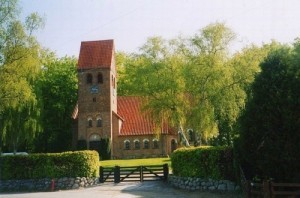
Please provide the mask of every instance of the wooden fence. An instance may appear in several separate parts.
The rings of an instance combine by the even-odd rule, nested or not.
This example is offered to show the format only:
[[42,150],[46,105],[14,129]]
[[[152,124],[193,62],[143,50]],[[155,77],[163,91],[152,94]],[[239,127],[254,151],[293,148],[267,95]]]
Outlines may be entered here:
[[296,183],[277,183],[270,181],[265,181],[261,183],[248,182],[247,195],[247,197],[252,198],[258,197],[261,198],[279,198],[283,197],[294,198],[299,198],[300,196],[300,184]]
[[247,198],[284,198],[300,198],[300,184],[298,183],[276,183],[272,181],[264,181],[261,183],[257,183],[246,180],[245,176],[242,169],[240,167],[241,173],[241,181],[242,187],[244,190],[247,196]]
[[169,174],[168,163],[163,165],[141,166],[134,166],[122,167],[118,166],[112,167],[104,167],[100,166],[100,183],[106,182],[110,182],[119,183],[125,181],[141,181],[139,182],[147,181],[160,180],[167,181],[168,175]]

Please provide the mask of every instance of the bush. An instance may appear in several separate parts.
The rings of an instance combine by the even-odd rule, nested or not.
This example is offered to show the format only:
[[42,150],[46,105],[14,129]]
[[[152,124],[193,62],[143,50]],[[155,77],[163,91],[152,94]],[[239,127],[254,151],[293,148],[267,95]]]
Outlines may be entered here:
[[243,168],[248,174],[249,179],[256,177],[263,179],[273,178],[276,182],[299,182],[300,178],[300,165],[299,161],[300,157],[300,120],[300,93],[299,89],[300,85],[300,43],[299,40],[294,49],[283,47],[271,52],[261,65],[262,72],[256,78],[252,86],[252,94],[240,119],[240,138],[237,143]]
[[208,178],[220,180],[223,179],[234,180],[233,156],[233,152],[231,147],[197,147],[193,148],[186,148],[178,149],[171,155],[171,159],[172,167],[174,175],[184,177],[189,177]]
[[66,152],[62,153],[42,154],[21,155],[11,156],[0,156],[1,168],[0,180],[19,179],[30,179],[51,178],[74,177],[97,177],[99,174],[99,154],[95,151],[78,151],[74,152]]

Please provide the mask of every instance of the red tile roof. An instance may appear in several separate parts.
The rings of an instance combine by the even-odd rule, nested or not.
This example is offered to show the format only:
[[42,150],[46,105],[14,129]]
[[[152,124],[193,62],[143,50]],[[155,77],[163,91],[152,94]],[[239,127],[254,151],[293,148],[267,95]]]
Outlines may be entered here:
[[[150,135],[154,134],[155,129],[155,125],[153,121],[151,119],[150,115],[146,113],[141,111],[142,105],[142,98],[138,97],[126,96],[118,96],[117,102],[118,106],[117,104],[118,115],[123,118],[123,123],[121,128],[120,135]],[[170,133],[174,134],[175,131],[168,128],[169,127],[165,124],[163,127],[163,134],[170,134]]]
[[81,46],[80,51],[78,63],[78,69],[82,69],[101,68],[110,68],[112,64],[112,61],[114,49],[114,41],[112,40],[102,40],[100,41],[89,41],[81,42]]

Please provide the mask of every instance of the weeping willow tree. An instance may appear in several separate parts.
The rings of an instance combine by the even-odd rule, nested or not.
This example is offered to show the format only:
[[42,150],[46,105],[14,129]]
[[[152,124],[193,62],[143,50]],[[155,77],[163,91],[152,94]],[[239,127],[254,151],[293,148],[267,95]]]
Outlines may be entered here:
[[176,46],[176,41],[174,40],[168,41],[160,37],[150,37],[147,41],[140,49],[140,54],[127,55],[127,59],[122,63],[124,63],[118,83],[119,94],[132,95],[137,95],[143,98],[143,105],[142,110],[151,116],[156,126],[155,132],[157,137],[161,139],[162,147],[163,149],[164,147],[163,143],[165,142],[162,132],[166,129],[167,126],[173,128],[177,131],[180,129],[185,128],[185,112],[186,98],[184,90],[185,84],[182,73],[182,67],[184,59],[181,57],[181,53]]
[[0,3],[1,12],[0,17],[0,26],[1,30],[0,41],[0,55],[1,59],[0,66],[0,123],[1,121],[0,130],[0,138],[3,143],[0,147],[5,146],[8,150],[16,152],[20,145],[31,142],[35,133],[39,131],[40,128],[38,124],[40,110],[37,96],[39,92],[38,86],[35,82],[41,71],[40,54],[41,49],[32,34],[33,31],[40,27],[42,20],[37,14],[33,14],[27,17],[25,24],[21,23],[17,18],[17,1],[11,1],[1,0]]
[[192,129],[198,135],[197,140],[201,140],[203,144],[211,144],[232,145],[235,134],[235,125],[242,109],[244,108],[250,85],[253,81],[256,74],[260,71],[259,64],[267,54],[272,45],[265,45],[262,47],[250,46],[233,55],[229,54],[229,49],[236,37],[233,31],[222,23],[213,23],[201,29],[194,35],[190,37],[180,37],[170,40],[166,40],[160,37],[155,37],[149,38],[145,44],[141,47],[139,54],[119,54],[118,60],[120,65],[122,65],[118,83],[118,90],[120,95],[138,95],[144,97],[146,102],[144,109],[150,112],[156,123],[160,126],[164,123],[168,123],[170,126],[175,127],[183,134],[187,132],[187,129]]

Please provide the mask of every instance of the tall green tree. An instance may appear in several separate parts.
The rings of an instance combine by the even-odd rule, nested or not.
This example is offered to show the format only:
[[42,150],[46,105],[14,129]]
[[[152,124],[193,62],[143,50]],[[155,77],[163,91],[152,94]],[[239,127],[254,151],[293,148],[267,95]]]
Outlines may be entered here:
[[[141,47],[140,54],[125,56],[125,62],[122,71],[122,75],[119,81],[119,86],[123,93],[144,96],[147,100],[146,109],[153,113],[158,122],[165,121],[171,123],[171,126],[179,127],[181,130],[192,129],[198,134],[206,144],[212,138],[218,136],[220,127],[226,127],[232,131],[231,126],[235,122],[244,103],[243,89],[235,77],[235,69],[230,62],[229,47],[236,35],[227,27],[222,22],[208,25],[193,36],[188,38],[179,37],[168,41],[158,37],[149,38],[145,45]],[[231,136],[229,141],[225,143],[231,144]]]
[[168,123],[169,126],[176,128],[183,127],[185,122],[184,117],[185,94],[184,91],[184,81],[181,68],[183,60],[173,41],[167,41],[159,37],[150,37],[147,41],[141,48],[139,54],[127,56],[122,76],[119,80],[118,85],[121,90],[127,90],[127,92],[122,92],[128,95],[136,95],[141,96],[144,100],[144,104],[143,109],[151,115],[157,127],[157,135],[160,134],[162,126]]
[[43,70],[38,83],[40,87],[41,95],[40,99],[42,103],[41,117],[41,121],[43,128],[42,132],[37,137],[35,140],[35,152],[59,152],[69,150],[71,150],[72,138],[72,120],[71,115],[77,101],[77,73],[76,69],[77,59],[70,57],[56,58],[54,54],[48,53],[44,60]]
[[256,77],[252,87],[252,91],[244,112],[241,117],[240,151],[241,157],[243,165],[249,170],[249,175],[253,177],[257,175],[263,178],[272,178],[279,182],[296,182],[300,180],[299,169],[299,158],[300,124],[299,120],[300,114],[300,103],[299,96],[300,78],[299,56],[300,58],[299,47],[299,42],[295,42],[294,48],[283,46],[277,46],[277,49],[273,49],[261,65],[261,73]]
[[188,58],[188,63],[184,69],[184,73],[186,82],[186,90],[189,96],[189,103],[188,126],[198,132],[203,142],[207,144],[209,139],[219,136],[219,124],[226,119],[230,122],[235,119],[236,115],[240,108],[240,104],[235,100],[236,96],[236,92],[239,88],[234,82],[232,76],[233,68],[228,65],[229,55],[229,47],[235,38],[235,34],[227,27],[222,22],[209,25],[190,38],[186,46],[186,54]]
[[211,143],[219,145],[232,145],[234,138],[238,137],[239,133],[237,118],[239,117],[241,111],[243,110],[248,98],[247,97],[251,91],[251,85],[255,78],[255,76],[259,74],[261,70],[259,65],[264,59],[272,48],[276,47],[277,43],[273,42],[270,44],[266,44],[260,47],[258,46],[252,45],[244,48],[240,51],[234,54],[227,62],[225,67],[230,67],[230,73],[231,77],[227,87],[223,89],[228,93],[224,95],[230,94],[231,96],[222,102],[228,103],[224,106],[221,106],[216,117],[218,122],[219,134],[217,137],[212,139]]
[[[0,0],[0,7],[1,12],[0,17],[0,99],[0,123],[1,135],[0,137],[7,149],[15,152],[20,145],[31,142],[36,132],[40,130],[38,122],[39,116],[39,103],[37,99],[38,89],[35,82],[39,75],[41,67],[40,56],[41,49],[38,43],[32,34],[35,29],[32,27],[25,28],[25,24],[21,23],[18,19],[17,15],[18,9],[17,1],[12,1]],[[24,23],[29,23],[33,19],[30,15]],[[40,25],[35,22],[31,24],[36,24],[35,28]],[[39,18],[37,14],[34,18]]]

